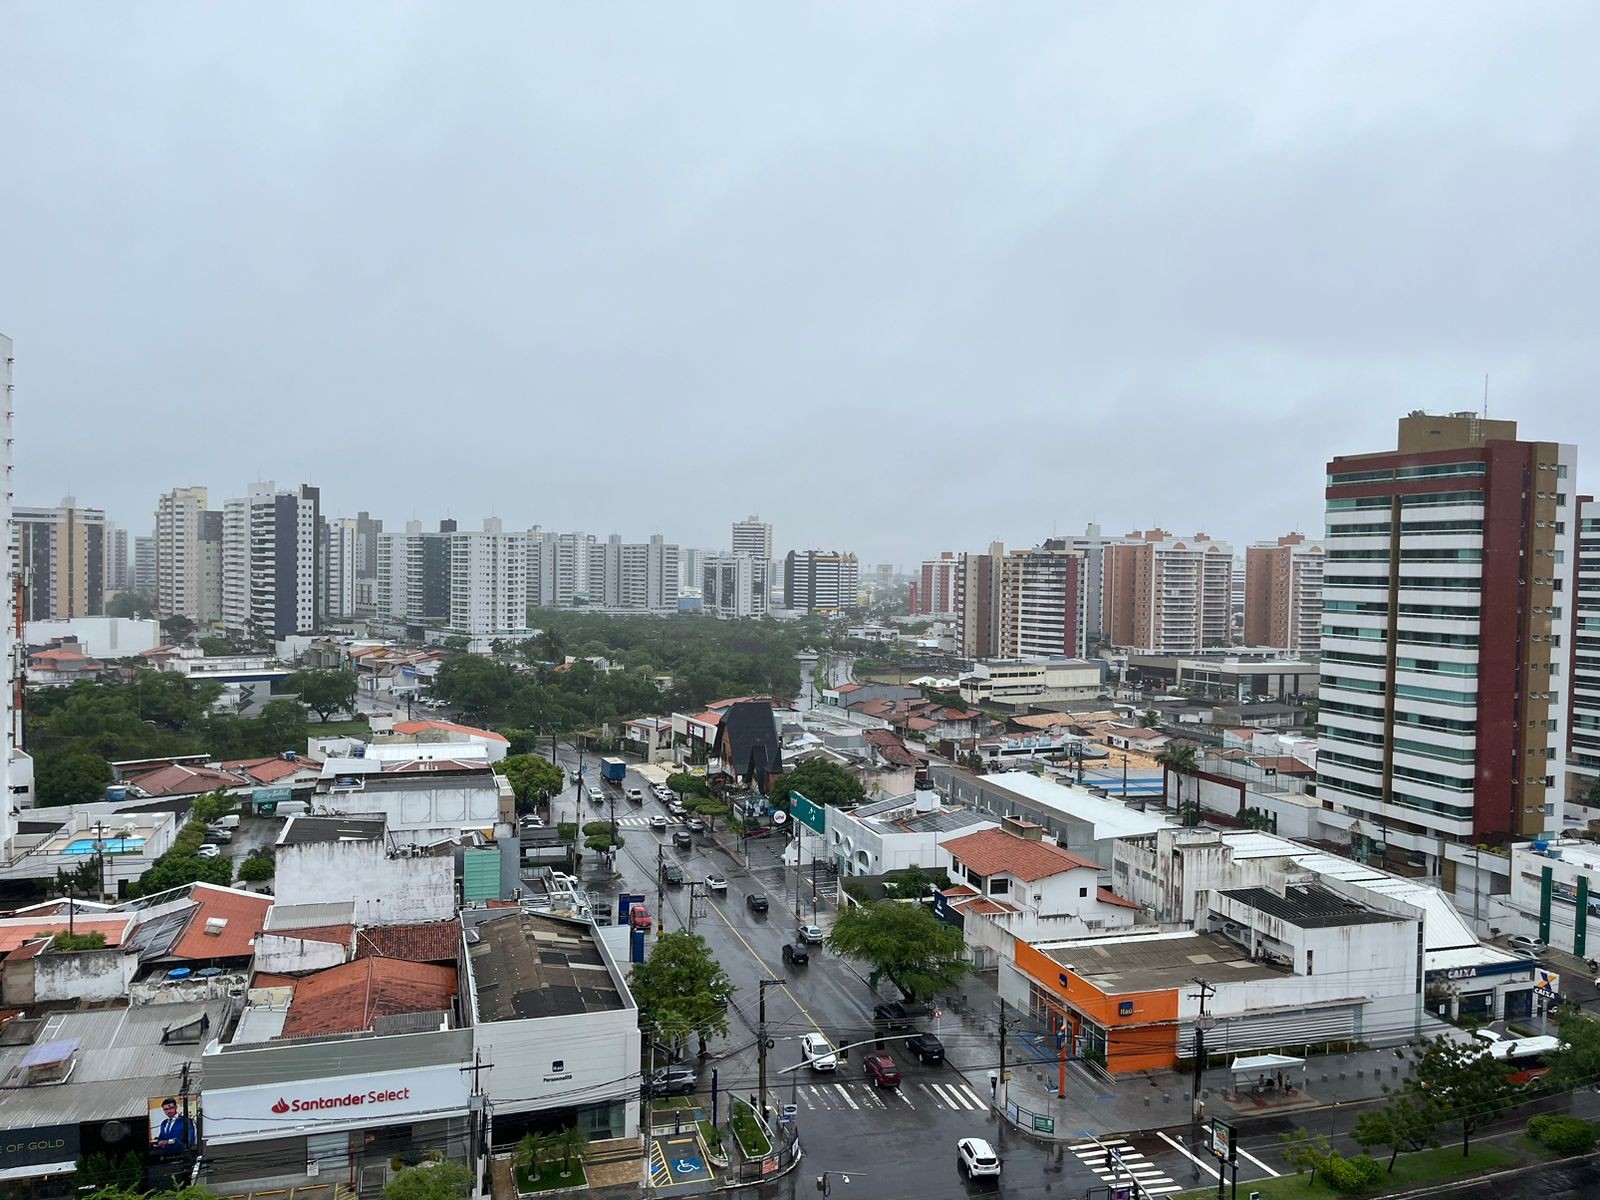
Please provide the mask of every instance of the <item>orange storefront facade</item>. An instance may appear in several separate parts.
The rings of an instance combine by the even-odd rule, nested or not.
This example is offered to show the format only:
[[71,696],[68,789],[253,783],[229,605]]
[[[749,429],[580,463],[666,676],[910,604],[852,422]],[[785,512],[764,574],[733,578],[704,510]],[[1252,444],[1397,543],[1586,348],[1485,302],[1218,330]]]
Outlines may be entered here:
[[1178,988],[1109,994],[1076,975],[1068,967],[1019,939],[1015,944],[1015,966],[1030,981],[1029,1014],[1059,1036],[1065,1030],[1070,1036],[1061,1040],[1064,1057],[1085,1057],[1101,1061],[1110,1073],[1173,1068],[1178,1063]]

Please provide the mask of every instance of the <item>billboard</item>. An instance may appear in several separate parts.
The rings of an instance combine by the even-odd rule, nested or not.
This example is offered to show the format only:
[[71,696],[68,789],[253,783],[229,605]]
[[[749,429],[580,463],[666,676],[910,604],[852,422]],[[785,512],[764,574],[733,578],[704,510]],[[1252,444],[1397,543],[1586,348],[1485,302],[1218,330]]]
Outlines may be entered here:
[[1232,1163],[1236,1161],[1236,1150],[1234,1130],[1231,1126],[1217,1119],[1212,1120],[1212,1152],[1216,1158],[1225,1163]]
[[338,1077],[328,1077],[244,1087],[204,1090],[208,1140],[227,1140],[238,1136],[308,1128],[324,1131],[346,1125],[381,1125],[421,1115],[465,1112],[470,1094],[470,1075],[459,1063]]
[[148,1104],[149,1134],[149,1150],[153,1157],[170,1157],[186,1154],[194,1148],[197,1138],[194,1116],[196,1105],[194,1097],[169,1095],[150,1098]]

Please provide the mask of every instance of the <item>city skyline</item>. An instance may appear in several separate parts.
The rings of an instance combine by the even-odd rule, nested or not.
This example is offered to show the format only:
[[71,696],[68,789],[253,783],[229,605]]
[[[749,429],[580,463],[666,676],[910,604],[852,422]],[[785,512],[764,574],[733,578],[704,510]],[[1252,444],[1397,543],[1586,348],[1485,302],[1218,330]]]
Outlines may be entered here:
[[[15,112],[0,219],[11,248],[0,284],[0,322],[22,348],[17,494],[38,505],[72,493],[126,525],[198,463],[214,488],[256,476],[321,485],[328,512],[372,511],[390,522],[499,515],[507,526],[659,532],[685,546],[722,547],[730,514],[761,512],[785,549],[837,546],[905,569],[940,548],[1033,543],[1096,521],[1110,532],[1177,524],[1238,546],[1293,530],[1317,533],[1326,459],[1386,442],[1404,413],[1480,410],[1487,374],[1489,414],[1566,444],[1596,445],[1600,238],[1581,201],[1600,181],[1600,84],[1588,67],[1600,15],[1582,6],[1303,10],[1173,10],[1154,41],[1141,13],[891,7],[776,16],[641,12],[598,33],[590,14],[493,5],[481,10],[319,10],[314,39],[295,21],[224,9],[117,11],[88,26],[52,6],[26,6],[11,27],[0,101]],[[700,494],[714,463],[717,504]]]

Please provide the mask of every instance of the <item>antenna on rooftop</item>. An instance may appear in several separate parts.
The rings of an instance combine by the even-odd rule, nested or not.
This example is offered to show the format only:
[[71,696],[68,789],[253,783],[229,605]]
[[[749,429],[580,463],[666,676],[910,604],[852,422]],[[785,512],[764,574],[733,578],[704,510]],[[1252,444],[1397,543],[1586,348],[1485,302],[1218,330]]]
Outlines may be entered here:
[[1485,372],[1484,382],[1482,409],[1482,419],[1487,420],[1488,404],[1489,382],[1489,375]]

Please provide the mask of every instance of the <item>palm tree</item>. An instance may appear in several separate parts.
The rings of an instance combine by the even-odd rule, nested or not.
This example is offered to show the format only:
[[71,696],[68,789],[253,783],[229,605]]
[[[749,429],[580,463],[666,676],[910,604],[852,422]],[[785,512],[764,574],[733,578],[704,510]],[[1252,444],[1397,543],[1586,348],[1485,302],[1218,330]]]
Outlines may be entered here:
[[1199,813],[1198,796],[1191,804],[1190,808],[1186,811],[1183,800],[1183,786],[1184,776],[1194,773],[1198,761],[1197,748],[1192,742],[1174,741],[1165,746],[1157,757],[1165,769],[1174,773],[1177,778],[1177,807],[1182,825],[1191,827],[1199,824]]
[[566,1178],[571,1175],[571,1161],[575,1153],[581,1158],[582,1153],[588,1144],[588,1137],[575,1126],[569,1126],[564,1128],[551,1138],[551,1150],[553,1155],[560,1154],[562,1161],[561,1177]]
[[527,1171],[531,1177],[536,1177],[543,1162],[550,1155],[551,1139],[541,1133],[530,1131],[517,1144],[515,1155],[517,1165]]

